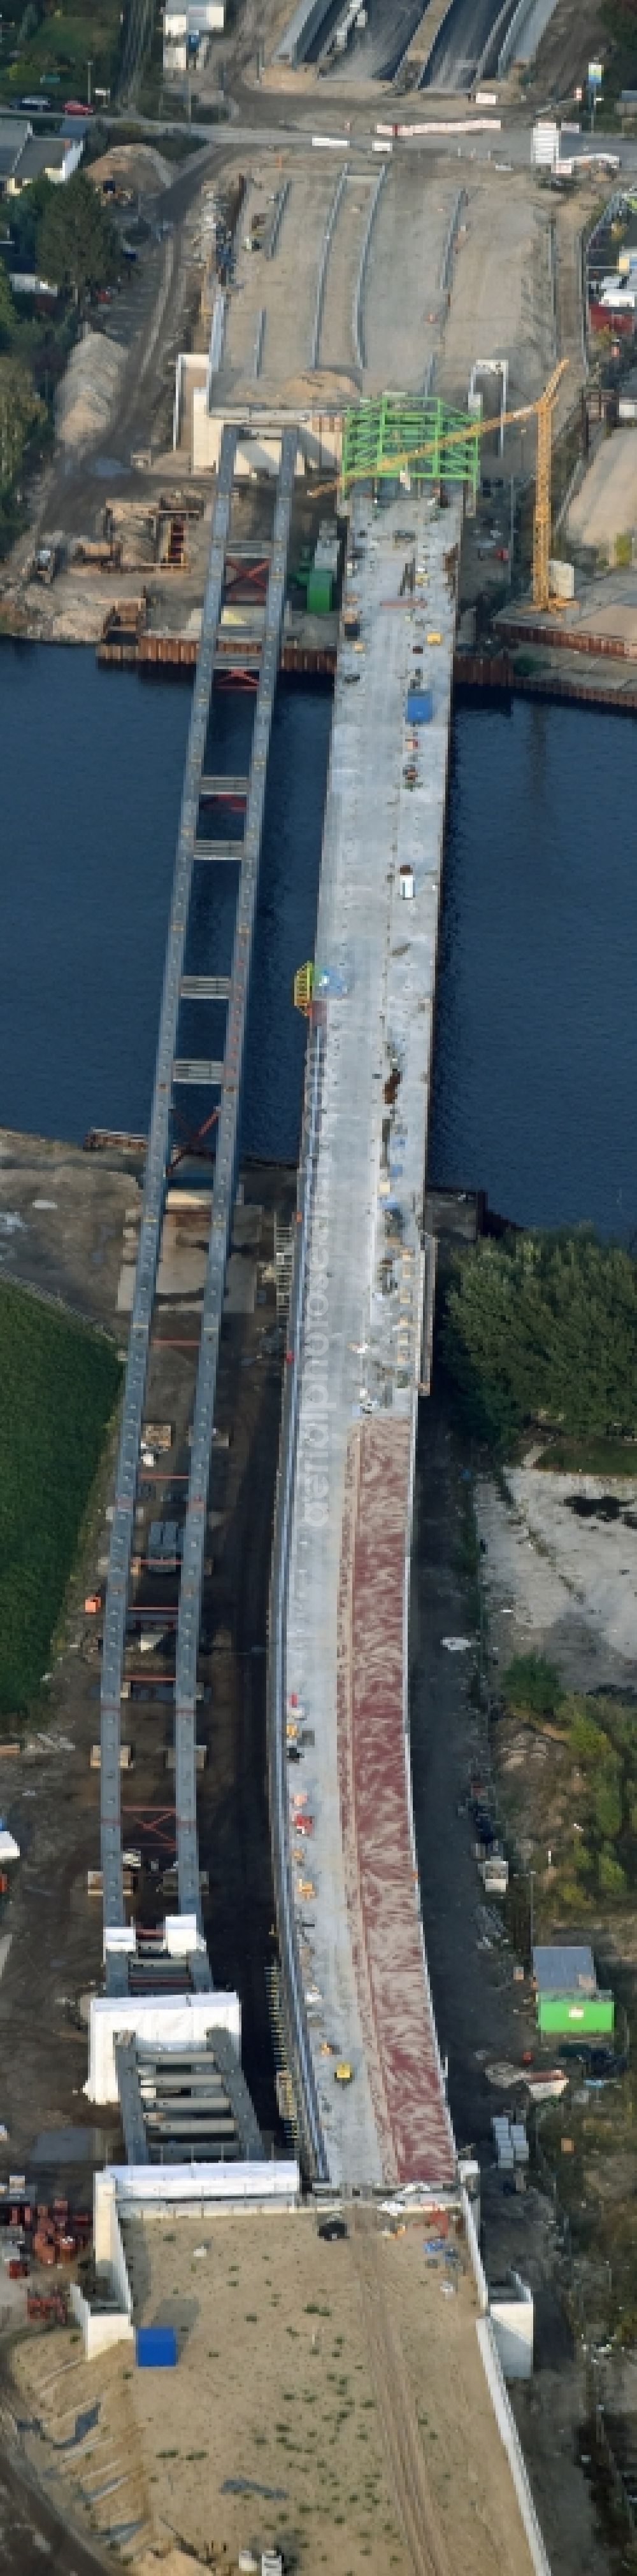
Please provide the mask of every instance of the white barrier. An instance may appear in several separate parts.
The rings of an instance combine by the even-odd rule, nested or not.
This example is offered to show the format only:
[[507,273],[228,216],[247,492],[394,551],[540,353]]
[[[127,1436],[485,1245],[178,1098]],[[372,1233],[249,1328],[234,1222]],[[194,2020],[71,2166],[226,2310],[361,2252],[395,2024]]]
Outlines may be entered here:
[[495,2343],[493,2328],[487,2315],[476,2320],[476,2330],[482,2361],[499,2432],[505,2449],[532,2561],[536,2576],[552,2576],[534,2503],[518,2434]]
[[108,2167],[108,2181],[112,2180],[123,2214],[142,2208],[146,2216],[153,2213],[178,2215],[180,2209],[212,2213],[214,2209],[250,2208],[296,2209],[300,2192],[300,2169],[295,2156],[286,2158],[254,2160],[239,2158],[233,2160],[154,2166],[149,2164]]
[[94,2253],[96,2266],[106,2277],[104,2296],[112,2301],[112,2305],[91,2305],[76,2282],[71,2284],[70,2299],[72,2312],[80,2328],[86,2360],[94,2358],[120,2341],[133,2341],[132,2298],[117,2205],[115,2170],[106,2168],[96,2174],[94,2185]]
[[76,2282],[70,2285],[71,2312],[80,2330],[85,2360],[92,2360],[122,2341],[130,2343],[134,2340],[134,2330],[130,2319],[120,2310],[108,2310],[92,2309]]
[[479,134],[490,131],[501,132],[501,117],[487,117],[479,119],[438,120],[415,124],[390,124],[376,123],[376,133],[402,139],[412,139],[421,137],[466,134]]
[[488,2306],[488,2288],[480,2253],[477,2232],[470,2200],[467,2192],[464,2187],[461,2192],[461,2201],[465,2231],[475,2281],[482,2314],[486,2313]]

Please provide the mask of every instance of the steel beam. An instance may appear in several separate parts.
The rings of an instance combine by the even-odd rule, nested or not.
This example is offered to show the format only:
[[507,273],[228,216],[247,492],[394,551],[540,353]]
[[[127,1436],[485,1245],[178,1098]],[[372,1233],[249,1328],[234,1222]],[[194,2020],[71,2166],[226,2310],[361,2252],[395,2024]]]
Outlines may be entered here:
[[203,1000],[227,1000],[231,990],[231,979],[225,976],[213,975],[186,975],[181,978],[180,994],[182,999]]
[[237,797],[243,801],[247,799],[251,777],[243,775],[239,776],[221,773],[202,775],[200,783],[200,797],[205,798],[223,799]]
[[208,841],[197,839],[194,848],[194,860],[199,863],[240,862],[243,848],[243,838],[236,841]]
[[113,1927],[124,1922],[120,1804],[120,1703],[135,1499],[152,1314],[169,1157],[172,1072],[191,889],[201,783],[212,691],[215,641],[220,615],[237,439],[237,430],[226,427],[223,433],[185,769],[160,1020],[158,1049],[146,1166],[146,1179],[125,1385],[105,1610],[101,1702],[101,1848],[105,1924]]
[[172,1072],[173,1082],[182,1085],[190,1084],[199,1087],[211,1086],[217,1088],[223,1084],[224,1076],[224,1059],[186,1059],[174,1058]]
[[176,1658],[176,1798],[178,1818],[179,1907],[201,1919],[196,1813],[196,1678],[208,1488],[216,1390],[217,1362],[234,1196],[238,1106],[242,1067],[253,926],[260,857],[268,750],[277,678],[297,444],[296,428],[283,433],[264,628],[263,649],[256,706],[232,966],[232,989],[228,1012],[223,1102],[219,1124],[191,1452],[189,1493],[184,1536]]

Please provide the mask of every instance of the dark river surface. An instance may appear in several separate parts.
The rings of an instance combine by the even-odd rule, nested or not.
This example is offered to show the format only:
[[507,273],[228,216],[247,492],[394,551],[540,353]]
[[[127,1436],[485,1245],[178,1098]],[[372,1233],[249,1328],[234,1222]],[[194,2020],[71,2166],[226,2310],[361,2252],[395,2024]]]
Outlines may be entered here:
[[[452,739],[429,1174],[438,1184],[486,1188],[491,1205],[519,1222],[552,1224],[586,1219],[626,1240],[637,1225],[637,1173],[634,1138],[637,1086],[637,1013],[634,996],[637,900],[633,834],[635,731],[630,718],[519,699],[511,708],[458,706]],[[142,1129],[147,1124],[190,699],[188,684],[98,668],[89,650],[0,645],[2,812],[0,868],[0,1124],[80,1140],[90,1124]],[[296,1158],[305,1031],[290,999],[294,967],[312,953],[331,707],[325,688],[281,684],[275,708],[248,1027],[242,1144],[252,1155]],[[217,697],[211,767],[241,771],[250,739],[251,701],[223,693]]]

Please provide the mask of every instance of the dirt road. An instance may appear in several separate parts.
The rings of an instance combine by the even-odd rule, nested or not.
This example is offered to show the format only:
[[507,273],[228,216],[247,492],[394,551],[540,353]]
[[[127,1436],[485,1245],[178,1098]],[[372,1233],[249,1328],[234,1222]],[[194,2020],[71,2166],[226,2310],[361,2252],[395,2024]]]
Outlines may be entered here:
[[352,2213],[352,2247],[362,2299],[367,2351],[386,2451],[389,2473],[415,2576],[451,2576],[448,2553],[441,2533],[425,2469],[410,2385],[398,2334],[385,2299],[379,2255],[378,2220],[376,2210],[357,2208]]

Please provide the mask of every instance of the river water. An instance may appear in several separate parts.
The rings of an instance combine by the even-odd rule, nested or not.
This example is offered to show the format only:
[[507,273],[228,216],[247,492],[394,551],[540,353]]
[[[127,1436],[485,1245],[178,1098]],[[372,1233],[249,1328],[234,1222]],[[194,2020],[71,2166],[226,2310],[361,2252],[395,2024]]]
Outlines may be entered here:
[[[634,731],[631,719],[519,699],[511,707],[458,706],[453,725],[429,1174],[439,1184],[486,1188],[492,1207],[523,1223],[589,1220],[626,1240],[637,1225],[637,1178],[633,1142],[637,1070],[637,1015],[633,993],[637,902],[632,840]],[[91,651],[0,646],[2,817],[0,869],[0,1124],[80,1140],[91,1123],[143,1130],[150,1104],[164,949],[190,703],[187,683],[98,669]],[[243,1108],[243,1150],[284,1160],[297,1155],[305,1032],[290,998],[294,969],[312,953],[331,704],[326,689],[281,684],[276,700],[254,951]],[[214,767],[241,770],[251,725],[251,702],[224,694],[216,701]]]

